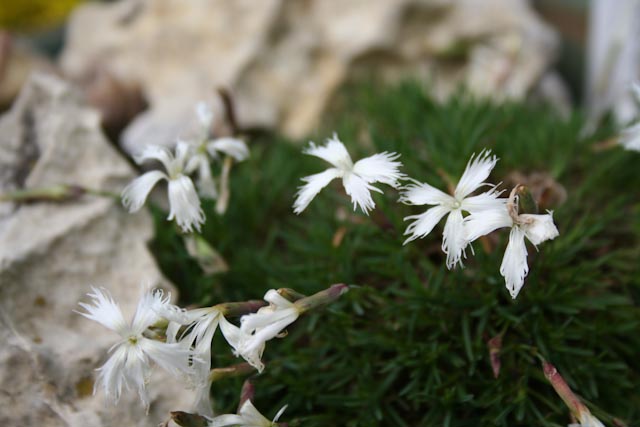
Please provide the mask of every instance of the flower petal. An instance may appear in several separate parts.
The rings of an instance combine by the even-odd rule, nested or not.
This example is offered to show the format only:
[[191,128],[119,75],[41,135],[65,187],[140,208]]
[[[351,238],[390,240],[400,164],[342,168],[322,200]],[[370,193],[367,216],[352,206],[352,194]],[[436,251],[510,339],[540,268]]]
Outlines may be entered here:
[[201,196],[213,199],[217,198],[218,193],[215,182],[212,175],[210,162],[204,155],[205,159],[200,162],[198,168],[198,174],[197,183],[198,191]]
[[518,218],[522,223],[521,227],[524,231],[526,237],[530,240],[532,244],[537,245],[547,240],[552,240],[559,235],[558,230],[553,221],[552,212],[547,213],[549,214],[542,214],[538,215],[530,214],[521,214]]
[[193,412],[198,414],[209,418],[213,417],[213,408],[211,400],[211,383],[207,380],[202,384],[196,385],[195,393],[196,395],[194,401],[193,408]]
[[249,157],[249,150],[245,142],[236,138],[224,137],[215,140],[207,144],[207,150],[213,157],[217,157],[216,152],[222,152],[232,157],[237,161],[243,161]]
[[170,305],[169,304],[170,293],[166,297],[160,289],[153,290],[147,289],[143,289],[142,295],[138,302],[137,308],[131,323],[131,329],[135,335],[140,335],[149,327],[161,319],[160,315],[157,313],[164,311],[162,307]]
[[127,350],[125,345],[118,345],[115,349],[107,361],[98,370],[98,376],[94,385],[94,395],[102,385],[105,395],[116,402],[119,400],[122,392],[123,386],[129,388],[125,374],[125,367],[127,360]]
[[307,183],[299,188],[296,199],[293,206],[294,208],[294,213],[299,214],[306,208],[316,195],[334,179],[342,175],[342,172],[335,168],[331,168],[323,172],[302,178],[302,181]]
[[191,232],[194,228],[199,231],[201,226],[205,221],[205,216],[200,204],[200,199],[199,199],[192,181],[189,177],[180,174],[177,178],[169,181],[168,190],[170,206],[170,212],[168,220],[174,219],[184,232]]
[[467,197],[461,202],[461,209],[471,213],[486,210],[502,209],[506,205],[507,199],[498,197],[503,192],[496,192],[492,190],[475,196]]
[[137,164],[141,164],[145,162],[145,161],[154,160],[160,161],[164,165],[165,170],[169,171],[174,160],[174,157],[170,150],[166,147],[157,145],[146,145],[142,151],[133,157]]
[[242,417],[244,422],[243,426],[254,426],[258,427],[263,426],[271,426],[272,423],[258,411],[250,400],[247,400],[242,406],[239,411],[239,413]]
[[524,231],[519,226],[514,226],[511,230],[508,243],[500,268],[501,275],[505,278],[506,286],[512,297],[515,299],[523,285],[529,270],[527,262],[527,252],[524,239],[525,235]]
[[227,341],[233,349],[236,354],[241,343],[240,342],[243,334],[241,333],[240,328],[234,325],[227,320],[224,316],[220,316],[219,323],[220,330]]
[[130,331],[129,325],[124,320],[120,307],[113,299],[108,291],[102,288],[91,287],[93,292],[86,294],[93,300],[92,304],[82,303],[78,304],[88,312],[77,312],[81,315],[96,322],[116,332],[122,336],[128,335]]
[[474,154],[469,161],[464,172],[457,185],[455,192],[455,198],[460,201],[470,194],[483,184],[496,164],[499,159],[495,156],[491,156],[491,150],[483,150],[476,158]]
[[579,415],[580,424],[578,425],[581,427],[605,427],[603,423],[589,412],[589,410],[585,408]]
[[273,423],[276,423],[285,411],[287,409],[288,405],[284,405],[276,414],[273,420]]
[[377,188],[372,186],[359,176],[353,173],[348,173],[343,176],[343,185],[346,192],[351,198],[354,210],[354,212],[358,206],[367,216],[369,210],[375,209],[375,203],[372,198],[371,194],[371,190],[382,193],[382,191]]
[[242,416],[233,414],[225,414],[212,418],[207,425],[207,427],[217,427],[238,426],[247,426],[244,423],[244,419]]
[[193,145],[187,142],[179,140],[176,145],[175,150],[175,164],[173,164],[175,170],[167,169],[170,175],[174,173],[179,173],[185,170],[186,166],[193,155]]
[[196,105],[195,109],[198,120],[203,128],[207,130],[211,127],[214,117],[214,113],[212,108],[210,104],[204,101],[199,101]]
[[416,183],[408,185],[404,187],[399,201],[406,204],[413,205],[436,205],[453,203],[455,201],[451,196],[432,186],[426,183],[422,183],[416,182]]
[[293,305],[289,308],[277,309],[268,311],[264,310],[260,312],[252,313],[242,316],[241,321],[241,331],[250,334],[255,332],[254,336],[266,341],[271,339],[278,335],[280,331],[297,319],[299,315],[297,308]]
[[187,375],[191,372],[190,359],[192,354],[190,350],[179,343],[165,343],[149,339],[143,337],[139,339],[138,344],[142,351],[159,366],[168,372],[177,377],[181,375]]
[[303,150],[304,154],[312,155],[320,158],[330,163],[335,167],[344,171],[350,171],[353,167],[353,162],[343,143],[339,139],[335,133],[332,137],[327,140],[324,146],[317,146],[312,142],[310,142],[308,147]]
[[263,299],[273,305],[277,308],[286,308],[293,307],[295,304],[288,300],[279,293],[274,289],[269,289],[265,294]]
[[442,249],[447,256],[446,261],[447,268],[451,269],[459,263],[462,267],[462,258],[467,242],[465,236],[465,230],[463,224],[463,217],[460,209],[454,209],[449,214],[444,228],[443,235]]
[[368,157],[364,158],[356,162],[353,167],[353,172],[369,183],[381,182],[396,188],[400,185],[398,181],[406,176],[398,171],[403,164],[397,160],[401,154],[384,152]]
[[404,234],[405,235],[411,234],[411,236],[405,240],[404,244],[405,244],[419,238],[424,238],[432,231],[435,226],[450,210],[447,206],[434,206],[422,214],[409,216],[405,217],[404,220],[411,219],[417,219],[408,226]]
[[628,150],[636,151],[640,151],[640,122],[623,130],[620,137],[619,142],[622,146]]
[[160,171],[149,171],[135,179],[125,187],[121,194],[123,206],[131,213],[138,211],[144,204],[152,188],[162,179],[168,180],[167,175]]
[[501,203],[497,208],[493,209],[476,211],[472,213],[464,219],[465,239],[469,243],[474,241],[480,237],[488,234],[500,228],[513,226],[513,222],[504,203]]

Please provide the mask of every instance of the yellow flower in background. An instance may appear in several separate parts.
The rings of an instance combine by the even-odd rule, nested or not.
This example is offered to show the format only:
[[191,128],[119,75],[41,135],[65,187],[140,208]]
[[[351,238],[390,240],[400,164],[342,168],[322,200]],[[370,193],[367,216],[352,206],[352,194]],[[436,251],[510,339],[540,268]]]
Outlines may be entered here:
[[60,24],[68,16],[72,9],[84,0],[22,0],[20,1],[6,2],[0,9],[0,28],[15,31],[27,31],[42,30],[54,27]]

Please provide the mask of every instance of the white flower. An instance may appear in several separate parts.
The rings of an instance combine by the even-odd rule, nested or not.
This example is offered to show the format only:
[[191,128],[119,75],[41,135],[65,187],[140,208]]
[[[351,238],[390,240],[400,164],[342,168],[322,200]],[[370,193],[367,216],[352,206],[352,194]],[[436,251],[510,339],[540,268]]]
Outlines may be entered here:
[[399,170],[403,163],[397,161],[399,154],[385,152],[361,159],[354,164],[343,143],[342,143],[335,133],[332,138],[328,139],[324,146],[316,146],[312,141],[303,153],[318,157],[335,166],[323,172],[302,178],[305,184],[300,187],[293,207],[296,214],[300,214],[309,204],[317,194],[335,178],[342,178],[342,182],[346,192],[351,198],[354,208],[360,207],[365,214],[376,206],[370,192],[375,191],[382,193],[382,191],[370,184],[378,182],[389,185],[396,188],[401,184],[397,181],[405,176]]
[[148,195],[157,182],[163,179],[168,181],[168,195],[170,206],[169,221],[174,219],[184,232],[191,232],[195,227],[198,231],[205,218],[197,193],[190,177],[186,174],[187,164],[190,160],[191,153],[187,144],[179,142],[176,147],[174,156],[167,148],[153,145],[145,147],[142,153],[134,159],[139,163],[154,159],[162,163],[167,173],[155,170],[148,172],[133,180],[122,192],[122,203],[131,212],[138,211],[145,202]]
[[605,427],[603,423],[589,412],[586,406],[579,416],[579,424],[570,424],[569,427]]
[[262,354],[266,345],[266,341],[278,336],[280,332],[297,319],[300,313],[297,306],[283,297],[275,290],[269,290],[263,298],[271,305],[260,308],[257,312],[242,316],[240,329],[226,320],[220,322],[220,327],[230,345],[234,348],[236,355],[242,357],[260,372],[264,371],[264,365],[261,360]]
[[463,210],[470,213],[494,209],[503,204],[498,198],[499,194],[493,188],[489,191],[475,196],[468,196],[480,187],[488,184],[484,182],[496,164],[498,159],[488,150],[482,152],[476,157],[472,156],[468,163],[464,172],[457,185],[453,197],[425,183],[416,182],[405,187],[400,199],[401,202],[412,205],[434,205],[430,209],[419,215],[406,216],[405,220],[416,219],[407,228],[404,234],[409,235],[404,244],[419,238],[423,238],[428,235],[444,216],[448,215],[444,228],[442,248],[447,256],[446,265],[450,269],[458,263],[462,264],[461,259],[467,244],[463,227]]
[[240,409],[237,415],[233,414],[227,414],[218,416],[209,421],[208,427],[223,427],[227,426],[248,427],[272,427],[277,425],[277,421],[286,409],[287,405],[283,406],[277,413],[272,422],[264,417],[255,407],[250,400],[247,400]]
[[78,304],[87,312],[77,312],[85,317],[95,321],[112,330],[120,336],[120,341],[111,348],[112,355],[100,369],[94,388],[94,394],[101,385],[106,395],[118,402],[123,388],[135,387],[145,407],[149,408],[149,399],[146,388],[150,373],[150,362],[152,361],[174,375],[188,375],[190,371],[189,361],[190,351],[177,343],[164,343],[147,338],[142,334],[146,329],[161,319],[153,308],[168,303],[169,298],[163,296],[161,291],[146,291],[140,300],[131,323],[125,322],[120,308],[105,289],[92,288],[92,292],[87,295],[93,299],[92,304],[82,303]]
[[508,244],[500,268],[500,273],[505,278],[506,286],[514,300],[522,287],[529,270],[527,262],[527,251],[525,243],[525,237],[535,246],[545,241],[554,239],[559,233],[554,223],[551,210],[548,214],[517,214],[517,199],[512,195],[509,203],[495,209],[475,212],[465,218],[464,223],[467,241],[470,242],[497,229],[505,227],[511,227]]
[[[623,130],[620,138],[619,143],[629,150],[640,151],[640,122],[636,123]],[[632,90],[636,99],[640,102],[640,84],[634,83],[632,86]]]
[[[207,416],[213,415],[210,399],[210,385],[209,376],[211,365],[212,340],[220,322],[226,320],[220,310],[215,306],[186,311],[170,304],[156,308],[157,313],[170,321],[167,336],[167,342],[176,342],[176,337],[181,346],[193,350],[192,371],[190,377],[192,384],[196,391],[196,398],[193,407],[197,413]],[[182,336],[177,337],[175,332],[182,325],[188,325]]]
[[209,104],[205,102],[199,102],[196,106],[196,111],[199,121],[199,128],[194,138],[190,138],[185,141],[194,147],[194,155],[192,160],[189,164],[189,173],[196,171],[198,175],[197,184],[199,193],[204,197],[215,198],[219,195],[211,171],[211,160],[220,160],[220,154],[225,154],[231,157],[237,161],[242,161],[248,158],[249,154],[248,148],[245,142],[239,139],[230,137],[212,138],[211,132],[214,116],[213,110]]

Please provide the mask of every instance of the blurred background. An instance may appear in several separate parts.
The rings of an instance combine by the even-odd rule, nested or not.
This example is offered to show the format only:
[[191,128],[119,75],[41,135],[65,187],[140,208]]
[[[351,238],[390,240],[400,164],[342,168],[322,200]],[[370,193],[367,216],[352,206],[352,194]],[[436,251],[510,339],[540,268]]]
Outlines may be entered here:
[[0,9],[0,107],[7,109],[32,70],[48,70],[66,77],[81,87],[89,103],[101,110],[104,127],[128,152],[151,141],[170,143],[196,99],[215,96],[216,89],[225,88],[233,93],[242,127],[276,129],[297,139],[314,131],[338,89],[353,80],[368,79],[391,82],[412,78],[424,83],[438,98],[445,98],[461,87],[496,100],[509,98],[548,102],[565,115],[571,108],[585,108],[594,126],[610,110],[618,121],[627,122],[637,111],[629,90],[632,81],[638,77],[640,58],[638,46],[640,7],[635,0],[536,0],[446,1],[442,0],[350,1],[245,1],[223,2],[210,0],[102,2],[25,0],[17,2],[4,1]]

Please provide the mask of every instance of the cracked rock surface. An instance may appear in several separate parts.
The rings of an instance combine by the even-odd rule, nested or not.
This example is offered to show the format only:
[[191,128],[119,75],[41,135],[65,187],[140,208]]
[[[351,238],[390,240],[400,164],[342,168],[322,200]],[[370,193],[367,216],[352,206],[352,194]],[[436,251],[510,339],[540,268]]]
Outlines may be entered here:
[[[107,359],[108,349],[119,339],[116,334],[74,312],[92,285],[106,287],[120,303],[126,318],[132,314],[141,291],[141,283],[156,284],[168,290],[173,288],[162,276],[146,245],[153,235],[152,220],[147,212],[131,215],[125,212],[115,198],[85,195],[62,203],[36,202],[18,205],[0,201],[0,348],[0,426],[156,426],[167,419],[171,410],[188,410],[193,396],[179,382],[156,370],[150,383],[151,407],[148,417],[134,391],[125,393],[117,406],[106,400],[102,392],[92,395],[95,370]],[[49,187],[60,184],[78,184],[88,188],[116,193],[136,175],[134,169],[109,143],[100,131],[97,113],[83,105],[78,94],[63,81],[51,76],[38,74],[28,81],[11,110],[0,118],[0,194],[16,190]]]

